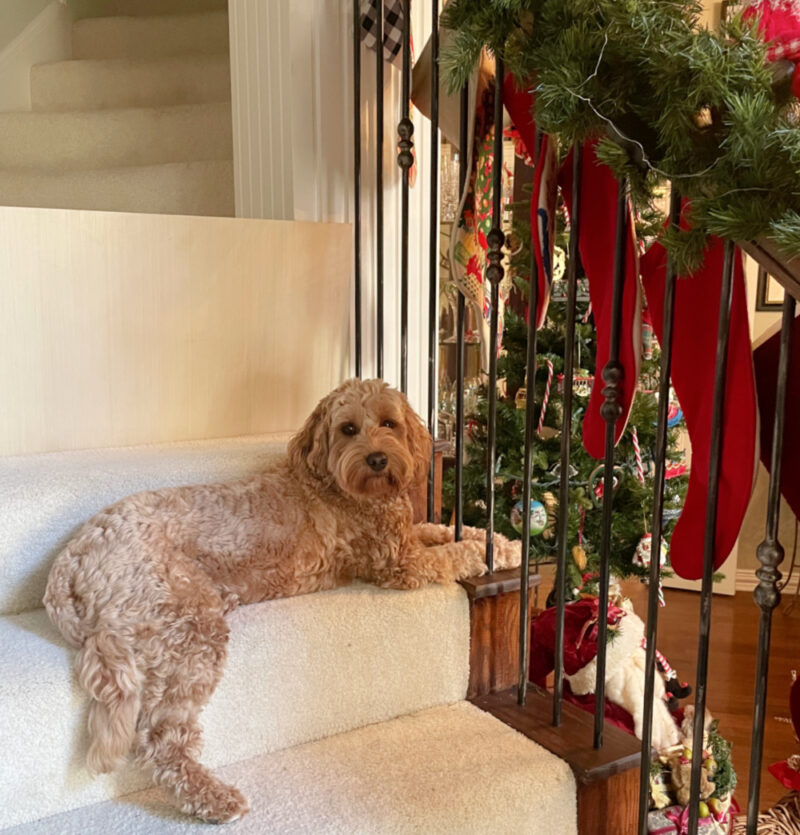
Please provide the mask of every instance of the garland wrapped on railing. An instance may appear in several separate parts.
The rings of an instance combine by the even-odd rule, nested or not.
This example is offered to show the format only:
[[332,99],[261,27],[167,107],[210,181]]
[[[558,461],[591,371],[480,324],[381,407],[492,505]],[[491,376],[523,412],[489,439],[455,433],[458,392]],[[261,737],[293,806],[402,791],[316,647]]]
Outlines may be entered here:
[[[654,196],[668,179],[691,201],[691,229],[665,233],[665,241],[681,271],[699,265],[708,234],[733,239],[771,238],[789,255],[800,255],[800,190],[797,173],[800,165],[800,141],[789,77],[782,65],[767,63],[767,47],[754,20],[735,16],[716,33],[699,26],[700,3],[687,0],[449,0],[442,22],[455,33],[442,57],[445,78],[454,90],[464,82],[485,46],[503,56],[505,67],[519,83],[535,90],[535,117],[541,130],[558,137],[565,149],[587,137],[603,136],[597,152],[619,177],[629,179],[635,208],[652,209]],[[777,83],[776,67],[784,69],[785,83]]]

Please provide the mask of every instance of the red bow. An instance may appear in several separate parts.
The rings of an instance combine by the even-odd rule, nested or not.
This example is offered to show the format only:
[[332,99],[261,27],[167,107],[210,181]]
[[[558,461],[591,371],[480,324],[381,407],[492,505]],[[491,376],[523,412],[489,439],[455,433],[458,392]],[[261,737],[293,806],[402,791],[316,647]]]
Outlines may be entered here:
[[677,835],[688,835],[689,831],[689,807],[682,807],[679,812],[674,808],[667,809],[664,813],[667,819],[676,825],[677,829]]

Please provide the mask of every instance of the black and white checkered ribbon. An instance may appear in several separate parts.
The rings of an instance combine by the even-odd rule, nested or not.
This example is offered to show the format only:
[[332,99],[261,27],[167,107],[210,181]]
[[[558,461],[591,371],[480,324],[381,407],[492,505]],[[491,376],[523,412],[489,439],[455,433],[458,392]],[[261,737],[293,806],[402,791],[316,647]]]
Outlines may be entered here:
[[[403,29],[403,8],[400,0],[380,0],[384,15],[384,60],[401,67],[402,63]],[[377,12],[379,0],[364,0],[361,4],[361,37],[366,46],[371,49],[376,49],[378,22]]]

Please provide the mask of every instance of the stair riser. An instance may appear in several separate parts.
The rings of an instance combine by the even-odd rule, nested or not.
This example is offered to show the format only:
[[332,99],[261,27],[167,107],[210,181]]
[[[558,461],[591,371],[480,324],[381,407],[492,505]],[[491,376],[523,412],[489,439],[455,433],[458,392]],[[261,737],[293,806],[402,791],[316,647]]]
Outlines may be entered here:
[[0,171],[0,205],[75,209],[230,217],[234,216],[234,194],[232,161],[213,161],[74,172],[51,175],[28,171],[10,172]]
[[219,103],[184,107],[61,113],[0,113],[0,133],[5,139],[0,145],[0,169],[14,170],[36,168],[45,171],[61,172],[71,170],[150,165],[199,160],[223,160],[232,158],[232,133],[230,103]]
[[105,0],[103,7],[103,16],[142,16],[186,14],[209,11],[227,11],[227,0]]
[[229,51],[227,12],[210,12],[201,14],[178,16],[146,17],[93,18],[77,21],[73,27],[73,59],[130,58],[141,59],[200,53],[213,54]]
[[189,57],[148,62],[108,61],[74,61],[35,65],[31,71],[31,96],[33,109],[40,111],[94,110],[118,108],[145,107],[229,101],[231,96],[229,57],[225,54],[217,56]]

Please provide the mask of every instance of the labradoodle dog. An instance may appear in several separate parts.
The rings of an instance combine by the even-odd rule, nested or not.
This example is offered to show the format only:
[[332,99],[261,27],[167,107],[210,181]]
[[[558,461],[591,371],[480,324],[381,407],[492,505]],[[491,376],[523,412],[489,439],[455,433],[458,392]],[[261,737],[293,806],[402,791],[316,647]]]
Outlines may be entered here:
[[[413,525],[409,490],[427,474],[431,445],[430,437],[404,396],[380,380],[348,381],[323,399],[289,444],[288,459],[253,477],[232,483],[164,489],[127,497],[89,520],[58,556],[50,572],[44,603],[51,619],[77,653],[78,680],[90,696],[88,768],[95,772],[111,771],[132,750],[137,761],[153,770],[154,780],[171,791],[183,812],[217,822],[234,820],[248,811],[247,801],[236,788],[223,783],[199,762],[201,731],[198,716],[222,676],[229,632],[224,616],[239,605],[333,588],[357,578],[386,588],[407,589],[480,575],[485,571],[483,531],[466,529],[463,542],[453,542],[453,528],[430,524]],[[495,546],[497,568],[519,565],[519,549],[498,534]]]

